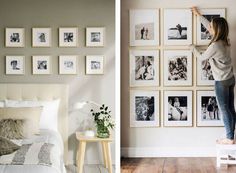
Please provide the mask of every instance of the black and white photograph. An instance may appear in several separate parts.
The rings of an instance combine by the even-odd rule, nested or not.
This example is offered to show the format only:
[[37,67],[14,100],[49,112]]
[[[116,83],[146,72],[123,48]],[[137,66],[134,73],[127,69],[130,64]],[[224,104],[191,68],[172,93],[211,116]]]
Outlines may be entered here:
[[132,127],[136,127],[155,126],[159,126],[159,95],[158,91],[147,91],[131,90],[130,106],[131,104],[130,113],[130,126]]
[[164,12],[164,44],[167,45],[188,45],[192,43],[192,15],[191,10],[187,9],[165,9]]
[[32,47],[50,47],[51,45],[51,28],[32,28]]
[[103,74],[104,61],[104,57],[100,55],[89,55],[87,56],[86,57],[86,74]]
[[25,57],[23,56],[6,56],[6,74],[13,74],[17,75],[17,74],[21,75],[24,74],[24,61]]
[[166,50],[168,51],[164,51],[164,85],[168,86],[185,85],[192,85],[192,56],[191,52],[188,51],[176,50],[175,51],[171,50],[172,51]]
[[59,28],[59,47],[75,47],[79,44],[77,43],[78,41],[78,28],[74,27],[70,28]]
[[103,27],[87,27],[86,30],[86,46],[89,47],[102,47],[104,46],[105,36],[105,28]]
[[197,108],[198,106],[197,113],[197,125],[200,126],[223,126],[222,116],[220,111],[219,108],[215,94],[215,92],[213,91],[197,91]]
[[[201,22],[199,18],[197,18],[197,44],[200,45],[207,45],[209,44],[211,39],[212,39],[210,34],[207,27],[206,29]],[[210,23],[212,19],[218,17],[225,17],[225,9],[200,9],[201,13],[203,16],[204,17],[205,17]]]
[[100,42],[101,38],[101,33],[99,32],[91,32],[91,42]]
[[130,50],[130,85],[131,87],[138,86],[158,86],[159,84],[159,53],[158,51],[150,50]]
[[24,47],[25,36],[24,35],[24,28],[6,28],[5,35],[5,41],[6,47]]
[[164,91],[164,125],[167,126],[192,126],[192,91]]
[[142,9],[136,10],[138,9],[134,10],[130,10],[130,46],[155,46],[159,44],[159,28],[158,24],[159,16],[159,12],[158,10],[146,9]]
[[50,74],[50,65],[51,67],[50,60],[50,56],[32,56],[33,66],[33,74]]
[[63,55],[59,56],[59,74],[77,74],[77,56],[75,55]]
[[197,85],[202,86],[206,85],[204,86],[214,85],[214,79],[210,63],[209,64],[209,60],[202,60],[199,58],[197,58]]

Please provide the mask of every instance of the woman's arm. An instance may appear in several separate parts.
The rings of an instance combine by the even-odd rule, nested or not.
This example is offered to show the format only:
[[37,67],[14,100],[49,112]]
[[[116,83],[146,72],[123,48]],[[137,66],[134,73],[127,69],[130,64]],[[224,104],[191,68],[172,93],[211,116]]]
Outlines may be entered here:
[[209,28],[210,22],[204,17],[202,15],[199,11],[197,7],[192,7],[191,9],[194,15],[198,16],[200,21],[207,30],[209,30]]
[[202,60],[206,60],[211,58],[215,55],[216,51],[216,49],[214,45],[216,44],[212,43],[207,49],[204,53],[200,54],[202,53],[197,49],[195,45],[192,45],[191,44],[190,49],[192,52],[196,57],[201,59]]

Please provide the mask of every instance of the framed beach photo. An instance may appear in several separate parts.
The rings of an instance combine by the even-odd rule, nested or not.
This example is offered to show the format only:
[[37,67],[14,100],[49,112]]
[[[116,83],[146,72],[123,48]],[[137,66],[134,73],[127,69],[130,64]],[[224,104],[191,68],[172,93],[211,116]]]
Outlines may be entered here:
[[167,86],[191,86],[192,84],[192,55],[191,51],[185,50],[165,50],[164,53],[164,85]]
[[103,27],[87,27],[86,30],[86,46],[89,47],[102,47],[104,46],[105,36],[105,28]]
[[51,28],[32,28],[32,47],[51,47]]
[[100,55],[89,55],[87,56],[86,57],[86,74],[103,74],[104,70],[103,71],[104,65],[104,57]]
[[192,13],[190,9],[164,9],[164,45],[188,45],[192,44]]
[[158,46],[160,41],[159,34],[159,10],[155,9],[134,9],[129,11],[130,17],[130,46]]
[[[210,34],[207,28],[205,28],[201,22],[199,17],[197,17],[197,45],[207,45],[209,44],[211,39],[212,39]],[[225,17],[225,9],[200,9],[200,13],[210,22],[213,18],[221,17]]]
[[50,56],[38,55],[36,56],[32,56],[33,72],[33,74],[50,74],[51,66],[50,60]]
[[213,75],[210,63],[209,64],[209,60],[202,60],[201,58],[197,58],[197,85],[202,86],[213,86],[215,81]]
[[193,126],[193,121],[192,123],[193,118],[192,109],[192,91],[164,91],[164,126]]
[[23,28],[6,28],[5,31],[5,46],[8,47],[24,47],[25,45],[25,29]]
[[158,86],[159,84],[159,51],[155,50],[130,50],[130,85],[131,87],[142,86]]
[[76,47],[78,43],[78,28],[74,27],[68,28],[70,27],[66,27],[64,28],[59,28],[59,47]]
[[24,61],[25,57],[23,56],[6,56],[6,74],[15,75],[23,75],[25,70],[24,67],[25,69],[25,63]]
[[197,126],[205,126],[209,127],[220,126],[224,126],[221,112],[220,112],[216,97],[214,91],[197,91]]
[[77,74],[77,56],[75,55],[63,55],[59,56],[59,74]]
[[159,111],[160,113],[159,106],[160,102],[159,95],[159,91],[153,91],[135,90],[131,90],[130,93],[130,127],[156,127],[160,126],[160,122]]

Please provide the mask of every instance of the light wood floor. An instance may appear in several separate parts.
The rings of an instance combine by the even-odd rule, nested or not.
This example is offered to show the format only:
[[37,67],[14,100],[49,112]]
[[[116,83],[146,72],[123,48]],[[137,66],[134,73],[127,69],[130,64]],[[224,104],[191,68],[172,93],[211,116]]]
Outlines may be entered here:
[[216,169],[216,158],[125,158],[121,160],[121,172],[124,173],[236,173],[236,166],[227,166],[229,167],[224,166],[219,169]]
[[[106,168],[105,169],[103,165],[84,165],[83,172],[86,173],[108,173],[108,170]],[[67,168],[66,169],[67,173],[77,173],[76,170],[77,172],[77,167],[74,165],[69,165],[65,167]],[[115,173],[115,167],[113,164],[113,173]]]

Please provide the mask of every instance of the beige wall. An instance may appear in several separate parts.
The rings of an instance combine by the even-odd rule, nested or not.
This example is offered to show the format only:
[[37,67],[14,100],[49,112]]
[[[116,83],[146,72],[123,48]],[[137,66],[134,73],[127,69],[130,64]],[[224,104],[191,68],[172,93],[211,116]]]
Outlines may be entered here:
[[[232,56],[234,67],[236,67],[236,48],[236,37],[235,33],[236,29],[236,15],[235,0],[216,0],[212,1],[198,0],[180,0],[176,1],[170,0],[151,0],[147,1],[143,0],[122,0],[121,9],[122,7],[121,16],[121,34],[122,32],[121,45],[121,88],[121,139],[122,155],[125,156],[197,156],[211,156],[215,155],[215,139],[221,137],[224,133],[224,128],[218,127],[207,128],[201,127],[196,127],[196,91],[200,89],[215,89],[212,87],[197,87],[195,81],[191,87],[186,87],[168,88],[163,86],[163,58],[161,53],[161,85],[155,88],[149,87],[149,89],[158,90],[160,91],[161,99],[160,98],[161,106],[161,127],[151,128],[130,128],[129,121],[130,117],[129,96],[130,87],[129,86],[129,49],[146,49],[142,47],[129,47],[129,9],[156,8],[188,8],[194,5],[203,8],[227,8],[227,18],[230,25],[230,37],[232,45]],[[186,128],[182,127],[163,127],[163,90],[173,89],[192,90],[194,94],[193,96],[193,100],[194,127],[190,127]],[[196,81],[196,59],[192,59],[194,64],[193,73],[194,71],[193,80]],[[157,48],[152,47],[154,50],[170,48],[161,46]],[[186,49],[189,47],[183,46],[178,48]],[[162,39],[160,43],[164,43]],[[178,47],[171,47],[175,49]]]
[[[91,100],[101,103],[105,103],[109,105],[114,116],[115,116],[115,34],[115,0],[27,0],[1,0],[0,3],[0,74],[0,83],[64,83],[69,84],[69,107],[74,101]],[[69,162],[75,162],[75,152],[77,145],[75,138],[74,131],[85,128],[84,120],[87,123],[89,108],[87,107],[81,111],[69,113]],[[24,48],[4,48],[4,29],[7,27],[25,27],[26,45]],[[85,28],[89,26],[102,26],[106,28],[106,45],[102,48],[89,48],[85,47]],[[31,27],[52,27],[52,48],[32,48],[31,43]],[[79,31],[79,47],[75,48],[58,48],[58,27],[78,27]],[[31,55],[43,54],[52,56],[52,74],[39,76],[37,75],[32,75],[31,60]],[[5,55],[25,55],[26,74],[22,76],[11,75],[5,75]],[[58,56],[64,54],[73,54],[78,55],[78,75],[58,75]],[[105,55],[105,61],[104,75],[85,75],[85,55]],[[97,149],[101,149],[95,144],[93,145],[88,145],[88,151],[86,155],[85,162],[90,163],[96,163],[102,161]],[[113,152],[112,154],[114,159],[114,144],[112,147]]]

